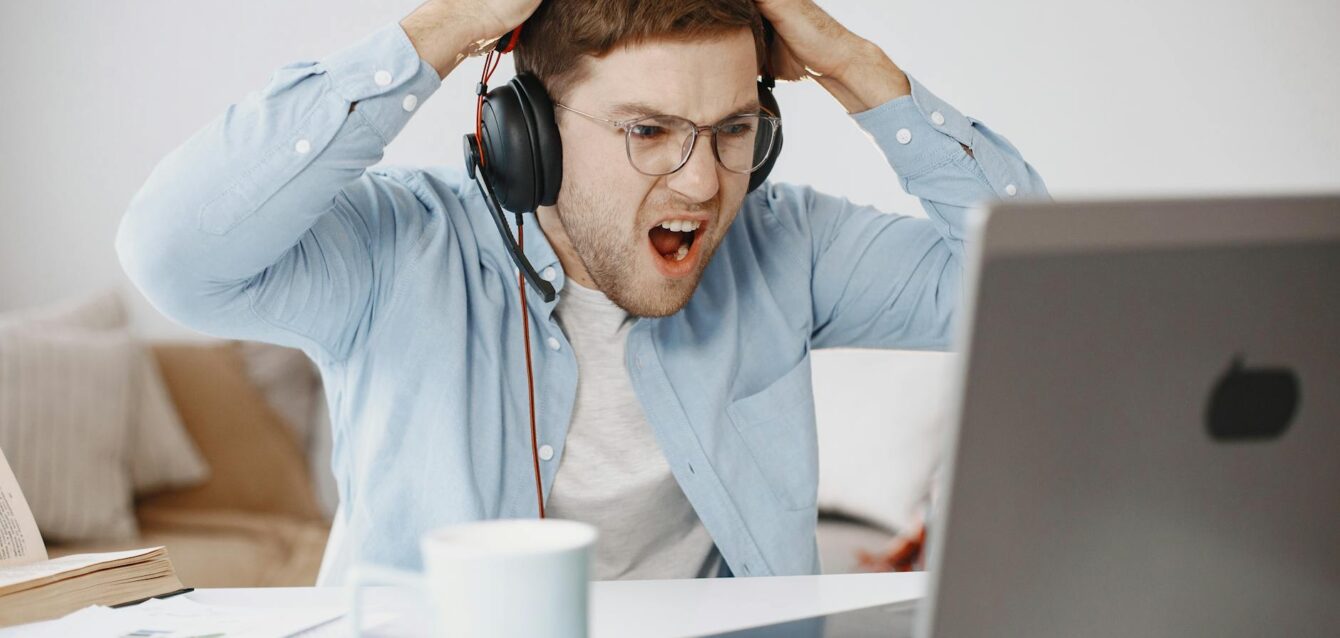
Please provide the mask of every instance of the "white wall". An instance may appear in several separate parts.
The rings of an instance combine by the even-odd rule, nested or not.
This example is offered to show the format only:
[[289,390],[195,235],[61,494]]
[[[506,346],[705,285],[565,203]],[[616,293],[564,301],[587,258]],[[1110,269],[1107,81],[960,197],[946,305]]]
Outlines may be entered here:
[[[1340,4],[1330,0],[1134,0],[1127,2],[944,0],[935,2],[830,0],[823,3],[837,18],[883,46],[893,58],[945,99],[1009,136],[1061,197],[1103,194],[1340,190],[1340,122],[1333,105],[1340,101],[1340,40],[1332,32],[1340,20]],[[123,208],[158,159],[231,103],[264,84],[275,67],[297,59],[318,58],[411,11],[415,1],[247,0],[69,0],[65,2],[3,2],[0,10],[0,312],[110,285],[125,285],[111,243]],[[889,186],[888,169],[831,98],[812,82],[779,89],[787,125],[787,147],[775,175],[901,212],[920,213],[917,203]],[[387,163],[459,163],[459,138],[472,113],[470,91],[480,64],[472,59],[450,78],[387,151]],[[180,334],[143,304],[136,311],[138,322],[153,334]]]

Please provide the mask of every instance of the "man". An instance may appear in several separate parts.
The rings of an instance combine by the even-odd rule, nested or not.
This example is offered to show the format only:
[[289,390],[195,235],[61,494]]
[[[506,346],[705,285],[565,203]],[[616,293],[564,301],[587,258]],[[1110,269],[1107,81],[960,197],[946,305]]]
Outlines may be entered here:
[[[517,278],[478,189],[459,168],[367,169],[464,56],[526,21],[516,56],[518,70],[534,72],[552,94],[563,147],[563,179],[556,206],[540,208],[525,254],[560,293],[554,303],[530,296],[540,471],[549,516],[589,521],[601,530],[592,571],[595,579],[808,574],[820,569],[815,545],[817,456],[808,352],[813,347],[946,348],[960,294],[966,208],[988,198],[1044,195],[1043,182],[1004,139],[944,103],[908,77],[879,49],[841,26],[809,0],[551,0],[431,0],[397,24],[321,61],[282,67],[265,89],[236,105],[162,161],[132,203],[118,233],[117,248],[125,270],[161,312],[203,332],[301,347],[321,369],[335,428],[333,462],[341,499],[320,583],[338,583],[356,561],[417,567],[419,534],[443,524],[474,519],[537,516]],[[747,195],[749,174],[727,168],[706,129],[668,175],[635,164],[630,137],[652,131],[626,120],[669,114],[703,127],[758,108],[756,82],[765,54],[781,80],[815,77],[880,146],[905,189],[922,199],[930,220],[889,215],[799,186],[767,184]],[[763,50],[759,13],[776,27],[777,46]]]

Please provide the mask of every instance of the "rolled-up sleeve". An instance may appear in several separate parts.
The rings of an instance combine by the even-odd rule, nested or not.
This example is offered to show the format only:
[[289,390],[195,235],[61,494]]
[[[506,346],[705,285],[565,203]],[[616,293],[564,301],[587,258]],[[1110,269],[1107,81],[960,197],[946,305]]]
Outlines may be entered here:
[[355,182],[379,179],[365,169],[381,160],[385,147],[442,83],[435,70],[419,57],[399,24],[390,24],[357,43],[321,60],[295,63],[279,68],[265,87],[233,105],[162,160],[133,199],[118,229],[116,248],[127,275],[161,312],[185,325],[214,335],[279,342],[337,358],[348,351],[394,274],[389,268],[405,262],[387,255],[414,244],[424,207],[401,186],[390,182],[354,190],[379,194],[355,200],[344,193]]
[[902,189],[920,199],[929,219],[888,213],[799,186],[774,185],[769,192],[769,206],[780,215],[794,216],[795,227],[805,229],[811,242],[813,342],[816,347],[868,347],[918,349],[948,349],[954,312],[961,306],[964,243],[968,238],[969,209],[996,198],[1048,197],[1042,179],[1009,142],[977,120],[966,116],[911,78],[912,93],[851,116],[884,155]]

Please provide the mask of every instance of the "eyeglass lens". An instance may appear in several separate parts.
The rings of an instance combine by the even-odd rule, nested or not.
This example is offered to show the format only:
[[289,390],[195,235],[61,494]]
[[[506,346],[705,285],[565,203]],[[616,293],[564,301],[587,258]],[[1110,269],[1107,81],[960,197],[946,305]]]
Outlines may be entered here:
[[[640,119],[628,125],[626,131],[628,156],[634,167],[643,173],[661,175],[673,172],[683,165],[692,151],[691,143],[696,126],[688,120],[674,116],[658,115]],[[764,162],[771,147],[777,124],[773,120],[753,114],[732,116],[712,127],[712,141],[717,158],[728,171],[750,173]]]

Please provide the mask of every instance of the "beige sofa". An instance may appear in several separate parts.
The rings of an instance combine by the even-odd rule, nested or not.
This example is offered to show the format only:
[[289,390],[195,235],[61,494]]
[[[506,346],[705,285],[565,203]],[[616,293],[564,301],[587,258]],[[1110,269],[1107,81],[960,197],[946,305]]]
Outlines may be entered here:
[[151,349],[178,413],[209,467],[209,479],[195,487],[151,495],[136,501],[135,512],[140,527],[138,539],[113,543],[54,545],[48,548],[52,557],[74,553],[164,545],[184,585],[195,587],[305,586],[314,584],[330,526],[321,512],[304,455],[290,428],[248,375],[241,342],[152,344]]

